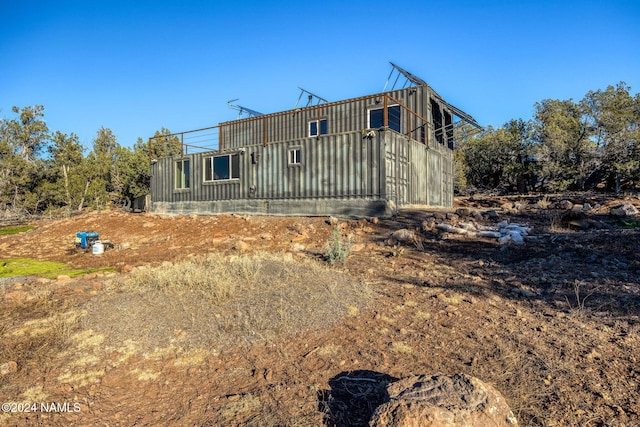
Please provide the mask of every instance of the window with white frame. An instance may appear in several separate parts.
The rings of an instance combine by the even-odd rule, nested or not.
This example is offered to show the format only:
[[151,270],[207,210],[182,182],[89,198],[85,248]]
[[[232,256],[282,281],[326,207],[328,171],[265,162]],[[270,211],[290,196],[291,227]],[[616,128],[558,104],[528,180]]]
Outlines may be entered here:
[[301,149],[300,147],[293,147],[289,149],[289,165],[302,165]]
[[175,189],[190,189],[190,164],[189,159],[180,159],[175,162]]
[[327,120],[328,119],[325,118],[318,120],[313,120],[309,122],[309,130],[308,134],[310,137],[327,134]]
[[231,154],[227,155],[223,155],[206,157],[204,159],[204,181],[219,181],[224,180],[239,179],[239,167],[240,163],[239,158],[239,154]]
[[[372,129],[376,129],[384,127],[384,107],[379,108],[373,108],[368,110],[368,128]],[[396,132],[400,132],[401,126],[400,127],[401,119],[401,110],[399,105],[393,105],[387,107],[388,117],[388,125],[389,129],[395,130]]]

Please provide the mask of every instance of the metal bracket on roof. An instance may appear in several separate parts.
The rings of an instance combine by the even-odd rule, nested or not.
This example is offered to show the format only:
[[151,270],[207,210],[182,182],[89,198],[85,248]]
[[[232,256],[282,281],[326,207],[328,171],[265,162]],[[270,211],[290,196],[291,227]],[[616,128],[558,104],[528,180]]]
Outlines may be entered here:
[[234,102],[240,99],[234,99],[227,102],[229,108],[239,111],[238,118],[239,120],[242,116],[242,114],[246,114],[248,118],[249,117],[256,117],[264,115],[264,114],[248,108],[239,105],[231,104]]
[[294,109],[296,109],[303,95],[306,94],[308,95],[308,100],[306,106],[307,107],[314,104],[313,103],[314,98],[317,100],[315,105],[318,105],[322,103],[328,103],[329,101],[304,89],[300,87],[297,88],[301,90],[301,92],[298,99],[295,104]]
[[390,62],[392,69],[387,80],[383,89],[383,92],[386,91],[389,82],[394,74],[397,73],[396,77],[394,81],[393,85],[390,90],[394,90],[398,81],[401,75],[406,78],[402,86],[403,89],[408,83],[418,86],[427,85],[427,83],[423,80],[414,75],[393,63],[394,62]]
[[[387,89],[389,82],[394,74],[397,74],[393,84],[390,90],[394,90],[398,81],[400,76],[404,76],[406,80],[404,82],[402,88],[403,88],[409,83],[416,86],[429,86],[426,82],[418,77],[400,67],[392,62],[389,63],[392,65],[392,70],[384,87],[383,92]],[[482,128],[473,117],[456,107],[446,102],[432,87],[431,90],[432,96],[438,99],[438,101],[449,109],[451,113],[465,122],[478,129],[482,129]]]

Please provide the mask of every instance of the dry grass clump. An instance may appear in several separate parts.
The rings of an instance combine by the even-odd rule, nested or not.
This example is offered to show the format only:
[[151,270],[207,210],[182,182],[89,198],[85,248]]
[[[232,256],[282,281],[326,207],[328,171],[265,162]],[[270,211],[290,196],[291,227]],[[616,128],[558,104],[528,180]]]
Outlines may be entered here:
[[226,257],[215,254],[157,267],[133,270],[129,278],[113,285],[109,291],[93,300],[87,306],[88,315],[82,319],[85,326],[106,337],[104,345],[116,350],[119,343],[131,340],[136,342],[140,351],[147,354],[172,353],[177,357],[186,351],[204,348],[217,352],[243,344],[276,339],[310,328],[321,328],[339,320],[367,304],[373,295],[368,287],[312,261],[288,259],[264,254]]
[[[42,367],[68,346],[70,333],[76,326],[77,316],[74,310],[63,311],[70,307],[67,303],[52,299],[51,290],[42,285],[41,289],[29,292],[29,297],[23,300],[5,301],[0,294],[0,364],[8,362],[15,362],[19,371]],[[11,375],[0,377],[0,388],[7,387],[11,382]]]
[[239,289],[247,290],[247,286],[252,286],[261,266],[259,262],[247,257],[233,257],[226,259],[217,253],[209,256],[196,257],[190,260],[176,264],[167,264],[157,268],[143,268],[134,270],[127,281],[121,282],[120,291],[141,293],[154,292],[180,297],[195,293],[213,303],[220,304],[232,298]]

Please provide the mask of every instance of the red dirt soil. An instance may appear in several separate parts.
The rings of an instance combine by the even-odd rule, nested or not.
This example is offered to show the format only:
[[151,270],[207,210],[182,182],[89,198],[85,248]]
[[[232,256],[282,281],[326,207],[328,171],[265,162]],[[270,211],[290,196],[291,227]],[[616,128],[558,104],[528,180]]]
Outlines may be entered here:
[[[173,217],[115,212],[92,212],[66,219],[34,222],[35,230],[0,238],[0,259],[26,257],[64,262],[79,268],[114,267],[116,271],[48,281],[34,278],[0,279],[0,304],[27,319],[29,314],[15,308],[19,303],[5,295],[17,291],[35,294],[41,286],[52,290],[56,304],[79,309],[105,291],[105,284],[139,266],[156,266],[212,252],[231,254],[269,252],[292,258],[310,258],[371,285],[377,296],[366,308],[327,327],[309,330],[274,341],[247,345],[190,359],[192,363],[178,363],[184,355],[149,358],[136,354],[121,362],[114,362],[118,354],[84,363],[77,370],[96,374],[65,381],[73,355],[53,350],[50,361],[20,361],[16,371],[0,376],[0,402],[38,401],[79,403],[79,411],[0,413],[0,424],[25,426],[166,425],[366,425],[375,406],[384,399],[383,384],[414,374],[465,373],[491,384],[504,395],[521,425],[572,426],[640,426],[640,281],[639,230],[619,228],[604,208],[619,200],[602,201],[603,209],[587,215],[608,226],[597,230],[578,231],[556,219],[563,213],[547,209],[515,209],[509,199],[458,199],[457,204],[478,213],[494,209],[499,217],[475,219],[489,225],[502,220],[531,225],[533,237],[523,245],[500,245],[493,240],[425,231],[422,224],[434,211],[409,210],[389,219],[340,219],[339,227],[352,241],[352,250],[345,264],[332,267],[323,259],[324,247],[334,227],[323,217],[272,217],[232,215]],[[75,232],[92,229],[117,247],[99,256],[73,248]],[[401,243],[388,241],[391,233],[404,227],[417,233],[414,242]],[[0,365],[14,354],[5,348],[7,355],[0,354]],[[449,222],[463,220],[449,214]],[[5,332],[17,324],[4,324]]]

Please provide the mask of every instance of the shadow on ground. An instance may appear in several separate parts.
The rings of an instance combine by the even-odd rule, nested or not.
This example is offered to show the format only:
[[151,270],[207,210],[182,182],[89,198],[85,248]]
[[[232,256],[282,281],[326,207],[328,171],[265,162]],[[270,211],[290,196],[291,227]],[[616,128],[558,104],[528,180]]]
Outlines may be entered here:
[[319,410],[325,414],[324,421],[326,426],[335,427],[350,427],[367,426],[376,408],[381,404],[388,401],[387,385],[399,379],[383,373],[367,370],[356,370],[340,373],[329,380],[330,390],[323,390],[318,392]]

